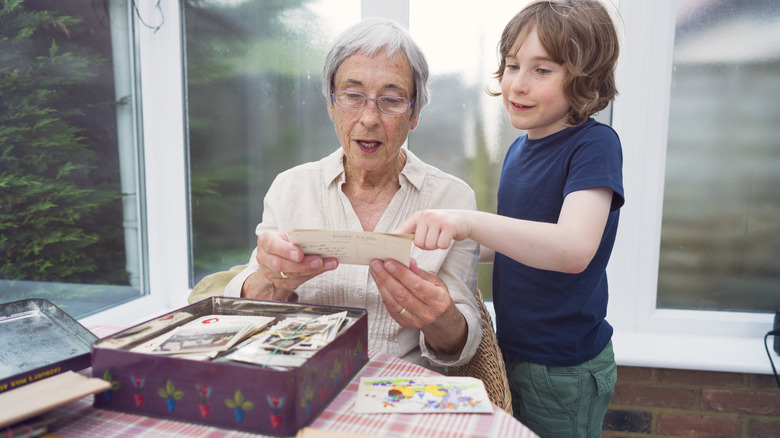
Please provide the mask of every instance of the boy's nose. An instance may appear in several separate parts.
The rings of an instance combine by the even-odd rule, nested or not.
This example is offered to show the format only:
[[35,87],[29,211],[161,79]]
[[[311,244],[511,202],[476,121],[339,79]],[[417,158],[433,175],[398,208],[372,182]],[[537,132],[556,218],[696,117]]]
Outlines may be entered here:
[[526,77],[524,73],[519,73],[512,79],[511,89],[515,92],[524,94],[528,92],[528,82]]

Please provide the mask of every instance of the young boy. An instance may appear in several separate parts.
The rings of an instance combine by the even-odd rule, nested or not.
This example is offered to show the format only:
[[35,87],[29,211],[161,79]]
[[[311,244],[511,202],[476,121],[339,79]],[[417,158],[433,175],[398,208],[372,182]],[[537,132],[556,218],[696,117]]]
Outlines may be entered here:
[[473,239],[482,245],[482,261],[494,260],[493,291],[499,343],[505,357],[515,416],[542,437],[598,437],[614,388],[616,369],[611,341],[613,329],[605,319],[608,295],[606,268],[616,235],[620,208],[624,202],[622,182],[622,153],[618,135],[609,127],[590,118],[616,96],[614,72],[619,50],[617,34],[607,9],[597,0],[551,0],[534,2],[512,18],[504,29],[499,47],[501,62],[496,74],[501,86],[500,92],[513,127],[527,132],[511,145],[504,160],[498,192],[498,214],[452,210],[429,210],[416,213],[395,231],[415,234],[415,245],[425,249],[448,248],[452,240]]

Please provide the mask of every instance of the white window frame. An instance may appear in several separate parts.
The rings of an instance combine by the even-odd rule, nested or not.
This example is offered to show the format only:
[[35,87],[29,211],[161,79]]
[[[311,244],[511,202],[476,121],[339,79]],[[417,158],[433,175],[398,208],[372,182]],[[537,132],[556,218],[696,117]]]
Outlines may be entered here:
[[[763,344],[763,335],[772,328],[773,314],[655,309],[660,245],[675,15],[675,0],[621,0],[619,4],[624,31],[617,80],[620,93],[613,106],[612,126],[617,130],[623,143],[626,204],[622,209],[617,241],[608,270],[610,285],[609,321],[615,328],[614,342],[617,361],[621,365],[768,374],[772,373]],[[140,62],[148,236],[150,295],[83,320],[85,324],[128,324],[144,320],[185,305],[189,290],[189,246],[187,229],[189,222],[185,134],[182,36],[179,1],[159,2],[165,23],[157,32],[138,24],[136,35],[140,52]],[[362,0],[362,16],[385,16],[408,26],[409,5],[408,1]],[[136,0],[141,15],[148,24],[160,18],[156,0]]]
[[673,49],[676,13],[674,0],[622,0],[619,7],[625,26],[624,39],[617,75],[617,81],[620,93],[614,105],[612,125],[621,137],[624,155],[624,185],[627,201],[622,209],[617,241],[608,270],[610,285],[610,299],[608,319],[616,329],[614,340],[617,362],[624,365],[770,374],[771,369],[763,343],[763,336],[772,329],[773,314],[656,309],[658,276]]
[[[127,325],[137,323],[186,305],[189,292],[189,261],[190,255],[187,229],[189,222],[187,164],[184,136],[183,59],[180,5],[178,1],[135,0],[138,10],[135,16],[135,40],[137,45],[141,103],[144,182],[146,207],[148,280],[149,294],[133,301],[80,320],[84,326],[107,324]],[[139,22],[139,14],[149,26],[163,25],[156,30]]]

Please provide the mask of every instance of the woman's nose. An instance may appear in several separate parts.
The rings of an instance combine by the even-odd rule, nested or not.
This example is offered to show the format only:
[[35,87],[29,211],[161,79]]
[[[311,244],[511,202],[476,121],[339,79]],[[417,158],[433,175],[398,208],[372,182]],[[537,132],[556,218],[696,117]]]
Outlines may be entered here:
[[368,99],[363,108],[360,109],[361,113],[360,119],[363,124],[368,126],[372,126],[378,124],[380,117],[380,111],[376,99]]

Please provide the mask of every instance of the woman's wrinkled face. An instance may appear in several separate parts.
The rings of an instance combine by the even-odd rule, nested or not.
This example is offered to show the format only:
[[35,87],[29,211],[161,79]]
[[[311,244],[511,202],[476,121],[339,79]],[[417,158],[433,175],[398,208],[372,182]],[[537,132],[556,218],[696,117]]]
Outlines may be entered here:
[[[376,101],[368,100],[363,108],[356,110],[347,110],[336,105],[331,101],[328,107],[328,112],[333,118],[337,134],[350,167],[369,173],[397,172],[396,162],[401,147],[410,131],[417,122],[418,117],[410,118],[412,110],[400,115],[391,115],[383,113],[377,108]],[[359,92],[370,98],[385,96],[401,97],[412,100],[414,87],[412,67],[401,51],[388,58],[383,51],[372,57],[357,53],[347,58],[337,69],[334,79],[334,91],[352,91]]]

